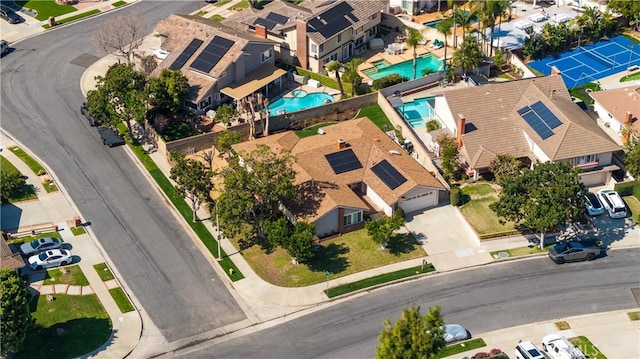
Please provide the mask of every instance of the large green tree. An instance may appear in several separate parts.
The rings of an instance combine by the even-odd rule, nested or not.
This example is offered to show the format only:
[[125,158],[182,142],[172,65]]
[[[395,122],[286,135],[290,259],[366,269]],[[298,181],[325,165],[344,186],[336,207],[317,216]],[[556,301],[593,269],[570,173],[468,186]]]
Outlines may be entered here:
[[119,123],[125,122],[130,134],[132,133],[131,129],[132,121],[140,122],[144,120],[147,108],[148,100],[147,83],[145,75],[141,72],[136,70],[133,64],[119,64],[110,68],[104,77],[100,76],[96,77],[97,83],[96,88],[88,92],[86,101],[89,114],[96,118],[99,124],[108,127],[115,129]]
[[226,152],[230,150],[232,145],[235,144],[240,143],[242,139],[242,135],[236,131],[227,129],[221,132],[218,136],[216,142],[216,147],[219,152]]
[[520,175],[520,170],[523,164],[513,156],[509,154],[498,154],[495,159],[491,161],[490,166],[491,171],[493,172],[497,183],[501,185],[507,180],[512,177]]
[[20,173],[16,172],[7,171],[6,169],[0,169],[0,196],[3,202],[8,200],[12,195],[14,193],[21,188],[26,185],[26,180],[22,177]]
[[624,150],[625,154],[624,164],[629,174],[638,180],[640,180],[640,140],[636,140],[632,138],[625,144]]
[[608,9],[612,10],[620,14],[626,18],[629,22],[630,26],[634,27],[636,31],[640,30],[640,0],[609,0],[607,5]]
[[[224,191],[218,200],[220,212],[220,218],[223,223],[234,224],[225,226],[229,236],[242,232],[247,241],[255,238],[261,241],[264,239],[264,231],[265,225],[281,216],[282,207],[297,203],[297,188],[294,184],[295,174],[292,166],[294,159],[290,152],[285,150],[275,153],[267,146],[260,143],[251,153],[242,153],[232,159],[224,174]],[[237,224],[245,222],[248,226]]]
[[414,28],[408,27],[406,29],[407,36],[406,41],[407,46],[412,49],[413,67],[412,66],[413,71],[413,75],[412,79],[415,80],[417,75],[417,48],[422,41],[424,37],[422,33],[418,30]]
[[166,109],[174,113],[178,112],[188,96],[189,86],[188,79],[178,70],[174,71],[167,69],[163,69],[158,78],[149,78],[149,86],[148,84],[150,98],[155,105],[161,108]]
[[461,70],[465,73],[476,68],[482,61],[483,57],[481,50],[477,43],[476,38],[472,36],[466,38],[461,45],[453,54],[451,62],[452,66],[456,69]]
[[511,173],[501,180],[502,189],[499,196],[499,200],[489,206],[500,217],[513,221],[524,229],[540,233],[540,247],[544,247],[545,237],[547,232],[569,222],[576,222],[584,219],[585,200],[584,195],[586,191],[585,186],[580,182],[579,169],[567,162],[546,162],[535,165],[532,169],[526,168],[518,173]]
[[420,314],[420,307],[413,305],[409,308],[405,308],[400,316],[393,325],[388,319],[383,324],[384,328],[379,335],[379,344],[376,350],[376,359],[426,359],[435,358],[439,351],[445,347],[444,332],[444,320],[440,312],[440,308],[437,304],[434,308],[429,308],[427,312],[424,316]]
[[315,229],[315,225],[300,220],[295,223],[291,236],[286,244],[286,249],[291,256],[294,264],[308,262],[313,256],[313,250]]
[[393,234],[404,225],[405,221],[403,216],[394,214],[392,217],[383,217],[368,221],[364,224],[368,234],[375,242],[380,244],[382,250],[386,250],[386,246],[388,241]]
[[453,18],[447,18],[440,21],[436,24],[436,31],[442,35],[444,39],[444,65],[442,70],[445,71],[447,67],[447,56],[448,42],[448,38],[451,34],[451,27],[453,23]]
[[19,352],[24,346],[27,334],[34,325],[29,306],[30,295],[23,280],[18,275],[14,270],[2,269],[0,271],[0,343],[0,353],[4,356]]
[[196,212],[200,204],[208,200],[210,191],[214,188],[211,179],[213,175],[212,171],[200,162],[193,159],[188,159],[182,154],[176,152],[172,152],[170,157],[175,161],[175,165],[170,169],[170,178],[176,182],[175,188],[178,194],[188,200],[192,206],[193,216],[192,222],[196,223]]

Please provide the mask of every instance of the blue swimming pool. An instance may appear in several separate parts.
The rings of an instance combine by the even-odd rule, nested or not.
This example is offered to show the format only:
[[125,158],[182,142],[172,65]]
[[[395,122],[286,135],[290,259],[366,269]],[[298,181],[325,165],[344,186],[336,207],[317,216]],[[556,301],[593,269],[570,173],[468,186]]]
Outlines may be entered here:
[[413,101],[405,103],[397,108],[398,112],[400,112],[412,128],[424,127],[427,121],[433,118],[432,104],[429,104],[429,101],[433,101],[435,97],[429,97],[425,98],[416,99]]
[[[394,65],[390,65],[385,61],[380,61],[373,64],[376,68],[365,70],[363,71],[367,76],[374,80],[382,78],[395,73],[399,74],[399,75],[413,80],[413,60],[409,60]],[[422,71],[427,68],[433,72],[438,72],[444,63],[435,56],[433,54],[417,58],[417,68],[416,77],[418,78],[422,77]]]
[[296,90],[291,93],[291,97],[282,97],[276,100],[269,105],[269,112],[271,116],[273,116],[284,113],[289,113],[330,103],[334,101],[333,96],[325,93],[311,93],[309,94],[302,90]]

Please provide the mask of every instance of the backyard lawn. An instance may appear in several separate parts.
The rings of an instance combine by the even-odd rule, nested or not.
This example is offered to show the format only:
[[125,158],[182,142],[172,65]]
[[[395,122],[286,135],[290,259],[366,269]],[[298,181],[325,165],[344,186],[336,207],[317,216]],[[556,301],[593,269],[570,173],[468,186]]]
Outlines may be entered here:
[[484,235],[492,233],[508,232],[514,230],[514,222],[501,223],[498,217],[488,206],[497,201],[498,195],[495,189],[490,185],[485,183],[469,185],[461,188],[462,195],[464,204],[460,208],[462,213],[466,219],[479,235]]
[[[324,282],[326,278],[325,272],[330,272],[332,279],[363,271],[369,269],[424,256],[426,255],[422,247],[417,244],[414,237],[408,234],[395,234],[389,242],[387,251],[381,251],[379,245],[367,235],[366,230],[362,229],[339,236],[322,242],[320,248],[315,251],[315,257],[307,264],[292,265],[290,255],[282,248],[277,248],[267,255],[257,244],[241,251],[244,258],[261,278],[274,285],[289,287],[300,287]],[[234,244],[238,249],[238,241],[234,239]]]
[[47,20],[51,16],[55,17],[76,11],[78,10],[74,7],[69,5],[59,5],[53,0],[31,0],[27,1],[14,1],[19,5],[23,7],[32,9],[36,11],[37,13],[36,19],[42,21]]
[[378,104],[374,104],[361,108],[361,109],[356,118],[367,117],[381,129],[384,131],[389,131],[394,129],[394,128],[390,121],[381,109]]

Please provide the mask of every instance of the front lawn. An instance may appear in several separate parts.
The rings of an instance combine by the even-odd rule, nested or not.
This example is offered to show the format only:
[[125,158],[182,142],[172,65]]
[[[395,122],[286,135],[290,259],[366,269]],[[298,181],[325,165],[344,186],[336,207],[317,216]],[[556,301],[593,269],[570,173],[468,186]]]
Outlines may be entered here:
[[222,16],[217,14],[213,14],[209,19],[217,22],[220,22],[226,19]]
[[119,308],[122,313],[126,313],[135,310],[133,306],[126,295],[123,289],[119,287],[115,288],[109,289],[109,292]]
[[[390,239],[387,251],[381,251],[380,246],[367,235],[366,230],[362,229],[339,236],[322,242],[320,248],[314,252],[315,256],[308,264],[292,265],[290,255],[282,248],[277,248],[268,254],[257,244],[241,251],[243,257],[263,280],[275,285],[287,287],[300,287],[325,282],[326,278],[325,272],[330,272],[332,279],[367,270],[369,269],[425,256],[425,252],[412,235],[406,234],[396,234]],[[235,247],[239,248],[237,239],[232,240]]]
[[79,357],[96,349],[106,342],[111,334],[112,324],[100,301],[95,294],[87,295],[68,295],[56,294],[53,301],[49,301],[44,295],[34,297],[30,304],[32,315],[36,321],[37,327],[28,332],[25,348],[17,354],[17,358],[33,358],[46,359]]
[[595,345],[591,343],[589,339],[584,336],[577,336],[579,337],[569,338],[569,341],[590,359],[607,359],[605,355],[602,353],[600,351]]
[[[32,186],[27,184],[17,189],[8,197],[2,199],[3,203],[7,202],[12,203],[24,201],[26,200],[37,199],[37,196]],[[4,157],[0,155],[0,171],[3,172],[15,174],[22,175],[16,167],[8,160]]]
[[[86,286],[90,284],[87,279],[78,265],[68,267],[48,270],[44,282],[45,285],[50,284],[64,284]],[[68,273],[65,274],[62,273],[63,269]]]
[[9,148],[13,154],[14,153],[18,157],[37,175],[41,175],[46,173],[45,168],[19,147],[13,147]]
[[628,196],[624,196],[623,199],[627,205],[631,213],[630,214],[633,220],[640,224],[640,202],[637,198],[632,195]]
[[59,5],[53,0],[30,0],[28,1],[15,1],[18,5],[24,7],[32,9],[36,11],[37,13],[36,19],[42,21],[47,20],[51,16],[55,17],[76,11],[78,10],[70,5]]
[[361,108],[356,118],[368,117],[371,121],[384,131],[390,131],[394,129],[394,128],[390,121],[382,110],[378,104],[374,104]]
[[514,230],[514,223],[510,222],[502,223],[496,214],[488,206],[498,200],[498,195],[494,188],[487,184],[474,184],[461,188],[463,199],[467,199],[466,203],[459,208],[469,223],[479,235],[484,235],[494,233],[507,233]]

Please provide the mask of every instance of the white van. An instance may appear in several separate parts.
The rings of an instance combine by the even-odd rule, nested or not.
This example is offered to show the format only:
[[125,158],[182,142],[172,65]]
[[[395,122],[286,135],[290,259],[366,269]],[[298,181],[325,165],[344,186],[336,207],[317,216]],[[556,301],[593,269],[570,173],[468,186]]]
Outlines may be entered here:
[[515,348],[515,357],[518,359],[547,359],[544,355],[532,342],[528,341],[521,341]]
[[605,189],[598,191],[598,195],[601,202],[609,214],[610,218],[625,218],[627,215],[626,206],[624,202],[620,196],[616,191]]

